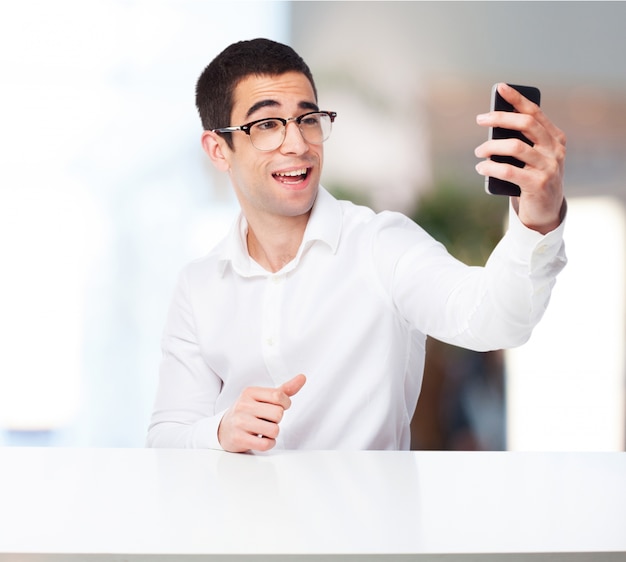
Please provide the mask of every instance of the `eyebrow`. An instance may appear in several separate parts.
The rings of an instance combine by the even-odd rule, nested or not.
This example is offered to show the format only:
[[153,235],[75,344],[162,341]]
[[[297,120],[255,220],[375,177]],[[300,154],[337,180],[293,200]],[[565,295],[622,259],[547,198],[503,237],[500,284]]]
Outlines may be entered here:
[[[258,102],[252,105],[249,109],[246,114],[246,118],[248,118],[261,108],[268,107],[279,107],[281,104],[275,100],[270,99],[266,99]],[[301,101],[298,105],[299,108],[305,110],[318,111],[319,107],[314,103],[305,101]]]

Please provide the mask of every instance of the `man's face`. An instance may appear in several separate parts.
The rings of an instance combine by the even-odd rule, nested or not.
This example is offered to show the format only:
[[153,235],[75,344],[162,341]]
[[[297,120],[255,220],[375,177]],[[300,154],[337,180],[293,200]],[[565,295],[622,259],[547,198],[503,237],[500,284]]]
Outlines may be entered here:
[[[301,217],[308,215],[317,194],[323,159],[323,149],[321,144],[309,144],[303,138],[296,123],[288,122],[285,138],[281,146],[271,151],[260,151],[253,146],[248,135],[242,132],[232,133],[234,146],[232,151],[222,141],[222,151],[227,162],[229,175],[243,211],[249,221],[255,216]],[[298,72],[289,72],[278,76],[262,75],[251,75],[242,80],[236,87],[230,125],[241,125],[255,120],[273,117],[290,118],[318,109],[312,87],[306,76]]]

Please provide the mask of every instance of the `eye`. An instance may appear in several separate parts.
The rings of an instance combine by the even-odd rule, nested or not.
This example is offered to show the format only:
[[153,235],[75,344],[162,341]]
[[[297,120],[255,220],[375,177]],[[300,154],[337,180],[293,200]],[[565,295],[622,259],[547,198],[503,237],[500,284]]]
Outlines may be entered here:
[[300,122],[301,125],[307,127],[314,127],[319,126],[320,120],[320,114],[312,114],[310,115],[306,115]]
[[282,127],[282,123],[274,119],[268,119],[255,124],[254,127],[258,132],[270,132]]

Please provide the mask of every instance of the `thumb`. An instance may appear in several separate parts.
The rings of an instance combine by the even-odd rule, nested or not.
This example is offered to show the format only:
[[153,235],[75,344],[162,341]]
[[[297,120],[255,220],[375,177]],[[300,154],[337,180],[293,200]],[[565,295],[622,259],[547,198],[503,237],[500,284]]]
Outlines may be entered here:
[[304,374],[299,374],[295,376],[295,377],[284,383],[279,387],[281,391],[290,397],[296,394],[304,385],[306,381],[306,378]]

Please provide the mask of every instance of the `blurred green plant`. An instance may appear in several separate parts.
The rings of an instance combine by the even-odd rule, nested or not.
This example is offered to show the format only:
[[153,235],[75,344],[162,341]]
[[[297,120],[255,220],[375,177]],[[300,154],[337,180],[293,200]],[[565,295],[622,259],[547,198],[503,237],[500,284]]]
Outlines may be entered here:
[[337,199],[350,201],[357,205],[363,205],[372,208],[371,199],[365,192],[361,192],[348,186],[331,182],[325,182],[324,185],[327,190]]
[[468,265],[483,265],[502,236],[508,205],[508,198],[488,195],[481,189],[476,189],[476,185],[468,186],[460,186],[445,182],[436,186],[421,197],[411,218],[436,239],[445,245],[451,254]]

